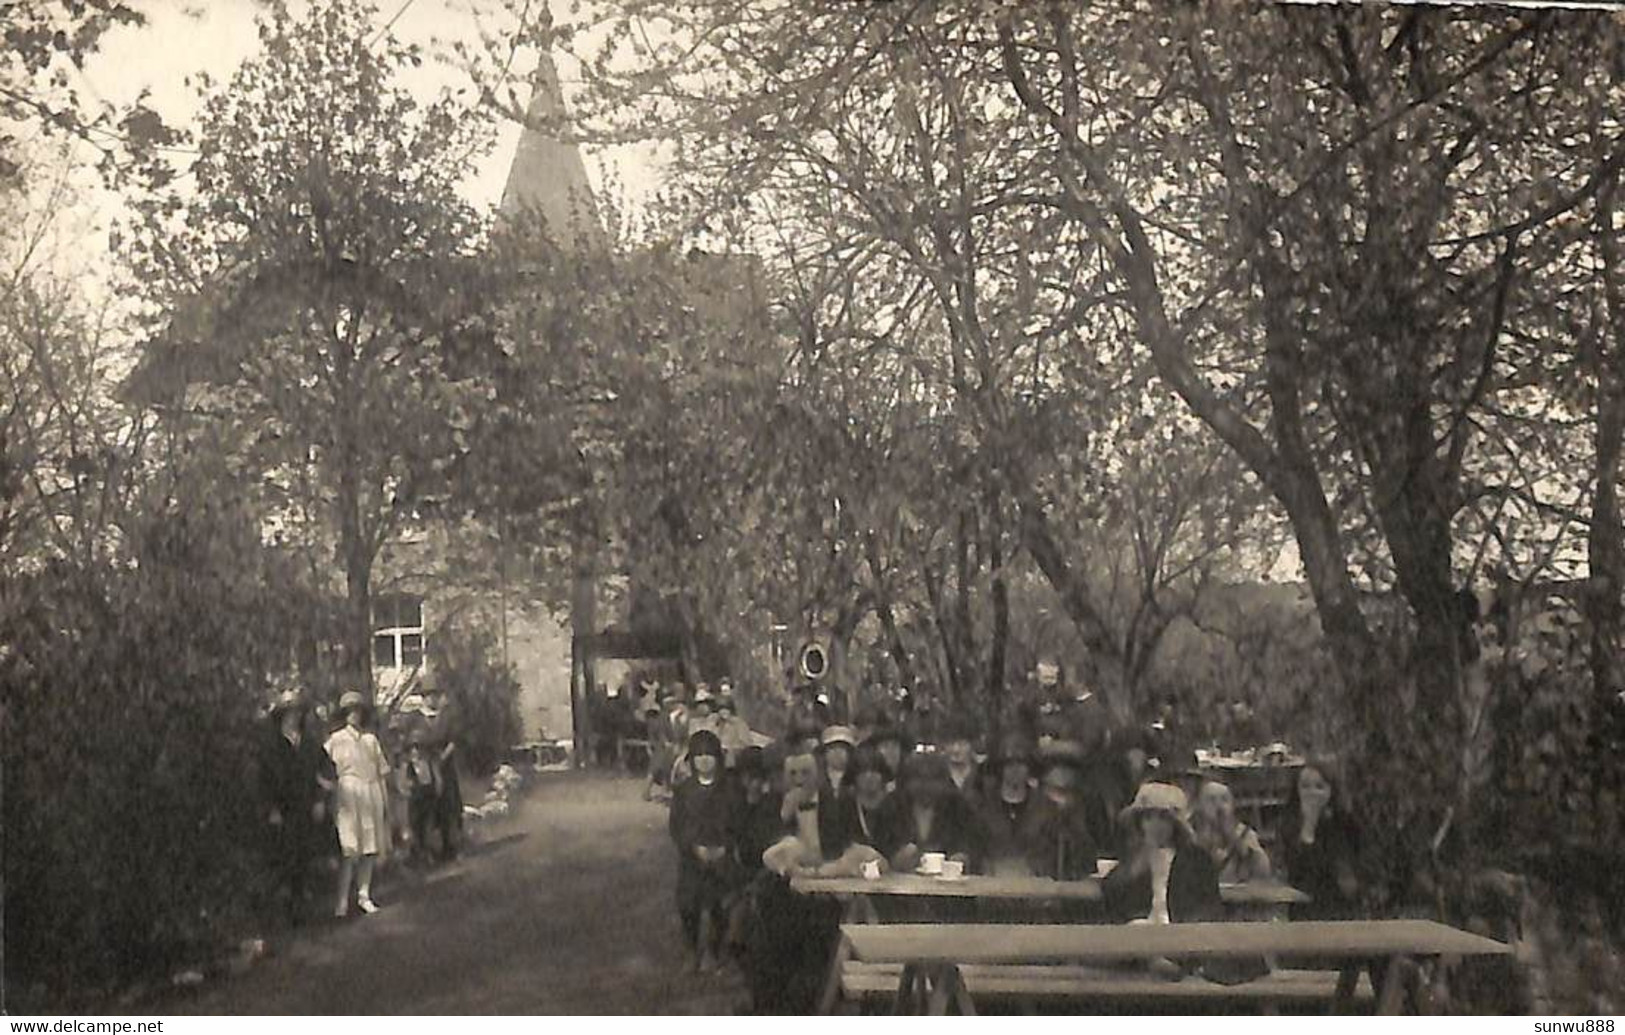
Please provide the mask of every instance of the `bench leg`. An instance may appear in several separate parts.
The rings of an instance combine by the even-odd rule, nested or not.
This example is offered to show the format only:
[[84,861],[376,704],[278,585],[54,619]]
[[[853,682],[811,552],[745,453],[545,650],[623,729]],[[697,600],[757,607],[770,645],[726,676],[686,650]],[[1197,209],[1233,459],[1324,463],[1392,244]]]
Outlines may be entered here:
[[844,966],[851,957],[851,946],[843,935],[838,937],[836,947],[832,957],[831,966],[817,1004],[817,1014],[822,1015],[832,1014],[840,998]]
[[1362,968],[1362,964],[1350,962],[1341,969],[1333,1000],[1333,1013],[1340,1015],[1348,1015],[1353,1013],[1353,1004],[1354,994],[1357,989]]
[[930,1016],[947,1016],[949,1004],[957,1001],[961,985],[958,968],[951,964],[925,970],[926,979],[921,982],[925,987],[926,995],[926,1014]]
[[1389,959],[1385,971],[1376,1009],[1377,1015],[1398,1015],[1403,1012],[1407,979],[1412,969],[1408,958],[1396,955]]
[[918,999],[919,987],[923,982],[917,967],[912,964],[906,964],[902,970],[898,989],[893,1004],[893,1015],[903,1015],[918,1014],[922,1012]]
[[954,991],[954,1001],[959,1011],[960,1016],[977,1016],[977,1011],[973,1000],[969,993],[961,973],[955,968],[953,973]]

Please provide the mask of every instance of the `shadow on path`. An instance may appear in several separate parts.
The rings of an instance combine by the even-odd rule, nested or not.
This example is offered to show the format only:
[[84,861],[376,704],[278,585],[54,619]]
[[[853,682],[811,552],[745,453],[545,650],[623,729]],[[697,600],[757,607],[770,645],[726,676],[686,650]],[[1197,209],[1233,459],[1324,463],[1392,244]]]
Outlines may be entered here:
[[378,884],[376,897],[384,907],[378,914],[329,924],[273,946],[273,955],[245,974],[158,1008],[176,1014],[445,1014],[612,1013],[693,1014],[729,1013],[745,993],[737,975],[699,979],[688,973],[674,906],[674,861],[663,806],[641,801],[642,781],[595,773],[541,773],[508,818],[490,827],[485,841],[466,852],[463,859],[418,879]]

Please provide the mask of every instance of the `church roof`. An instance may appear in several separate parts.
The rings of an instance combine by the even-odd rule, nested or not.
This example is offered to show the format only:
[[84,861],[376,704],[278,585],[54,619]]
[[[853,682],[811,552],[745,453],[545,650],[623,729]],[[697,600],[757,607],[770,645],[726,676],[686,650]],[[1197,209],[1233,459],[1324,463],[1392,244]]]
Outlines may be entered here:
[[535,77],[535,88],[526,113],[526,122],[513,159],[498,214],[505,223],[526,214],[539,215],[557,244],[566,247],[602,245],[604,233],[579,147],[560,138],[569,121],[555,65],[549,55],[542,54]]

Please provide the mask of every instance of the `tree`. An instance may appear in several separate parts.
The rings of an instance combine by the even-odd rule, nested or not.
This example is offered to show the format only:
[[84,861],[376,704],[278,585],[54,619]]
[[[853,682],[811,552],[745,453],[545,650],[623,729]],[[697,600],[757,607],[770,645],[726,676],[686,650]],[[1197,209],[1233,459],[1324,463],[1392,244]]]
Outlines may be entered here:
[[[15,128],[35,126],[47,133],[63,133],[94,148],[101,171],[112,180],[121,181],[131,174],[154,176],[164,175],[160,153],[175,142],[175,134],[145,102],[145,95],[122,110],[106,103],[89,104],[79,95],[69,70],[80,70],[97,50],[105,33],[120,27],[142,27],[146,19],[138,4],[112,0],[42,0],[26,4],[8,4],[0,14],[0,119]],[[19,176],[27,164],[22,153],[27,149],[11,134],[0,129],[0,184]]]
[[[356,684],[370,687],[370,585],[376,553],[396,529],[425,515],[447,492],[447,473],[467,447],[466,432],[486,390],[451,369],[456,358],[486,339],[479,304],[467,289],[484,224],[458,193],[488,127],[449,94],[423,106],[398,82],[398,72],[422,61],[416,49],[374,32],[370,7],[342,2],[308,11],[301,20],[277,3],[259,23],[263,50],[223,85],[205,80],[190,190],[160,184],[137,204],[132,265],[163,325],[140,379],[195,428],[215,419],[230,423],[241,444],[240,477],[313,493],[345,576],[345,665]],[[205,383],[206,391],[187,393],[187,382]]]
[[[1436,805],[1419,826],[1434,830],[1443,812],[1464,807],[1468,788],[1450,767],[1416,765],[1428,753],[1394,725],[1394,676],[1369,664],[1381,643],[1364,615],[1351,569],[1354,540],[1328,490],[1370,515],[1391,578],[1412,612],[1400,684],[1414,679],[1416,703],[1448,745],[1466,737],[1463,628],[1453,524],[1463,505],[1462,471],[1483,445],[1469,416],[1506,386],[1496,375],[1510,292],[1550,255],[1527,237],[1545,225],[1536,187],[1553,158],[1538,145],[1519,145],[1527,112],[1490,101],[1516,90],[1543,91],[1564,47],[1543,39],[1582,29],[1536,16],[1487,18],[1461,11],[1276,12],[1201,19],[1188,13],[1138,26],[1054,9],[1002,18],[997,27],[1007,76],[1025,108],[1053,133],[1054,175],[1076,220],[1113,264],[1159,374],[1270,488],[1291,519],[1326,634],[1365,721],[1370,760],[1403,752],[1409,768],[1430,772]],[[1210,214],[1189,251],[1158,246],[1154,230],[1179,208]],[[1235,361],[1238,344],[1243,358],[1235,388],[1217,384],[1209,374],[1216,356]],[[1150,155],[1179,155],[1186,172],[1168,178]],[[1129,92],[1159,83],[1152,101],[1137,105]]]
[[[1416,841],[1394,858],[1425,854],[1433,835],[1465,820],[1482,774],[1471,763],[1481,708],[1464,586],[1489,551],[1532,572],[1550,568],[1588,518],[1574,512],[1563,462],[1566,411],[1541,402],[1565,335],[1530,290],[1575,240],[1574,217],[1598,197],[1620,161],[1609,49],[1582,41],[1618,37],[1617,15],[1414,8],[1145,10],[965,4],[741,12],[734,4],[687,5],[664,36],[639,35],[640,20],[663,14],[657,4],[610,12],[603,33],[539,23],[532,35],[550,42],[608,41],[582,55],[601,126],[622,137],[642,118],[672,130],[680,165],[730,187],[699,202],[697,219],[712,229],[751,223],[735,195],[841,197],[846,236],[894,248],[939,301],[959,410],[972,434],[1033,440],[999,409],[1003,385],[975,378],[1034,338],[1021,318],[1045,311],[1003,294],[1011,242],[1034,269],[1080,271],[1059,289],[1078,301],[1088,333],[1062,339],[1080,361],[1115,356],[1119,373],[1143,364],[1253,477],[1289,522],[1335,665],[1366,737],[1360,753],[1379,775],[1373,799],[1400,803]],[[1043,476],[1009,477],[1023,453],[998,456],[1004,489],[1017,499]],[[1083,361],[1052,381],[1087,399]],[[1375,615],[1372,600],[1392,592],[1405,602],[1402,616]],[[995,318],[1007,312],[1027,335],[1008,335]],[[1594,544],[1606,561],[1607,527]],[[1116,353],[1100,348],[1116,328]]]
[[[1031,552],[1089,638],[1125,702],[1165,622],[1124,621],[1115,636],[1104,632],[1087,571],[1104,558],[1074,556],[1050,526],[1136,512],[1108,506],[1113,458],[1131,426],[1143,433],[1144,361],[1126,347],[1120,303],[1102,290],[1104,267],[1062,211],[1031,191],[1028,172],[1046,153],[1019,109],[1006,101],[996,52],[912,23],[900,10],[824,8],[745,19],[721,3],[683,11],[610,11],[596,30],[536,22],[532,43],[565,46],[580,38],[609,41],[579,55],[592,86],[576,109],[585,134],[620,140],[652,124],[677,151],[689,208],[678,214],[763,256],[795,324],[784,328],[791,382],[802,400],[830,389],[832,446],[850,463],[861,439],[893,441],[856,482],[854,494],[831,494],[861,533],[844,556],[860,560],[837,583],[875,575],[860,607],[843,611],[854,622],[875,604],[900,663],[909,653],[895,633],[898,590],[912,582],[923,612],[934,616],[945,686],[998,699],[1008,675],[1009,577]],[[899,501],[930,517],[926,552],[904,550],[891,530]],[[1162,546],[1132,554],[1136,561],[1157,561],[1193,534],[1195,511],[1174,505]],[[647,15],[684,27],[649,43],[635,23]],[[894,463],[903,456],[930,464],[932,478],[903,477]],[[901,556],[918,575],[902,580],[882,572]],[[978,631],[972,600],[985,589],[991,604]],[[839,557],[828,520],[811,524]],[[1167,586],[1154,572],[1136,583],[1152,593]],[[711,78],[698,69],[719,60],[730,74]],[[1148,478],[1130,492],[1171,482]]]

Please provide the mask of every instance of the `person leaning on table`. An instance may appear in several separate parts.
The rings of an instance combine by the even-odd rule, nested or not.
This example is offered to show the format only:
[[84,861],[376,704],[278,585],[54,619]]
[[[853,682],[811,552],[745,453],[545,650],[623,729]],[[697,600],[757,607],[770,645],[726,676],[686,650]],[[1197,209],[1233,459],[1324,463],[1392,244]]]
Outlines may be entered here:
[[1046,767],[1023,840],[1031,870],[1035,875],[1060,880],[1078,880],[1089,876],[1096,871],[1100,843],[1090,826],[1086,794],[1079,760],[1065,755],[1051,756]]
[[[1133,852],[1102,881],[1108,914],[1120,922],[1162,924],[1225,920],[1216,869],[1208,853],[1196,842],[1184,819],[1189,805],[1183,790],[1170,784],[1150,781],[1140,786],[1132,803],[1123,811],[1123,819],[1139,830]],[[1200,964],[1200,972],[1206,979],[1225,984],[1239,984],[1265,974],[1270,967],[1261,959],[1215,959]],[[1175,980],[1198,967],[1160,958],[1149,961],[1151,972]]]
[[1332,768],[1325,760],[1312,760],[1303,766],[1291,789],[1279,830],[1279,850],[1289,883],[1310,895],[1310,902],[1293,906],[1293,919],[1340,920],[1360,918],[1364,888],[1360,872],[1361,836],[1331,776]]
[[903,761],[898,790],[886,803],[884,852],[894,869],[905,872],[914,870],[926,853],[937,853],[963,863],[968,872],[973,872],[981,857],[981,833],[975,817],[953,784],[945,760],[939,756],[915,754]]
[[1209,855],[1198,845],[1183,818],[1189,806],[1185,793],[1174,785],[1158,782],[1142,783],[1133,801],[1123,810],[1121,819],[1139,832],[1133,850],[1102,882],[1108,914],[1117,922],[1175,923],[1220,920],[1223,914],[1216,870]]
[[883,825],[887,820],[886,804],[890,796],[887,789],[888,771],[878,752],[869,745],[863,745],[855,752],[849,774],[852,786],[851,807],[849,814],[851,841],[879,849],[887,843],[888,832]]

